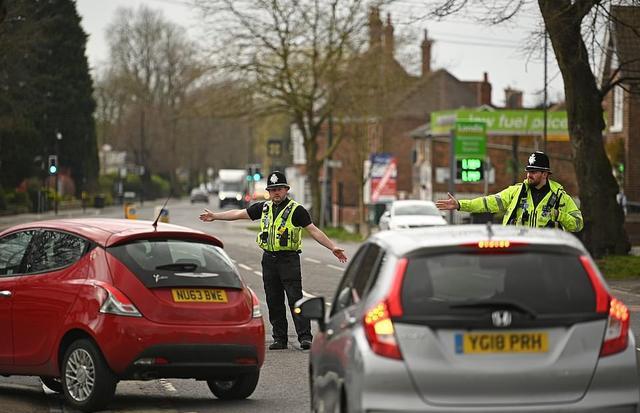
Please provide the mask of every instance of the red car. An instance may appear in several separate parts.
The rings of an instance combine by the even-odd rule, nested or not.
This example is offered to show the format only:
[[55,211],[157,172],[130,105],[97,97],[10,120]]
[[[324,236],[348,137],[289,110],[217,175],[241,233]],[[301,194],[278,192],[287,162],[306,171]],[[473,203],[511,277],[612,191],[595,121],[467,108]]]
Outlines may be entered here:
[[118,381],[164,378],[190,378],[206,381],[213,394],[221,399],[242,399],[251,395],[257,384],[265,353],[265,331],[258,298],[242,280],[219,239],[202,232],[179,226],[160,223],[155,228],[151,222],[114,219],[62,219],[18,225],[0,232],[0,332],[0,375],[37,375],[53,391],[62,392],[67,402],[78,410],[91,411],[104,407],[112,398]]

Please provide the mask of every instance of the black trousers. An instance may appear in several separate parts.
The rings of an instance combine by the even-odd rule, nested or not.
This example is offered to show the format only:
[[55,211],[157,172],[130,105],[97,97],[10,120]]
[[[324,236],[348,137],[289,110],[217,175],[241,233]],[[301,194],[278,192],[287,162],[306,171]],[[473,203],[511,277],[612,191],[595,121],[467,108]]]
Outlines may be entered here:
[[298,252],[280,252],[272,253],[265,251],[262,257],[262,268],[263,280],[269,315],[269,320],[272,326],[274,341],[288,342],[288,325],[286,315],[285,292],[299,341],[312,339],[310,320],[295,314],[294,310],[296,301],[303,297],[300,258]]

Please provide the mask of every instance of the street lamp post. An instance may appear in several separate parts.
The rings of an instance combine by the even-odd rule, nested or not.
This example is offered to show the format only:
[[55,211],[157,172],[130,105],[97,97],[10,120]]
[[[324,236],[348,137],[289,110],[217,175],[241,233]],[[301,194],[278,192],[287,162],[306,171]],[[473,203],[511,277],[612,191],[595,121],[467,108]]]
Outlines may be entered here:
[[[55,175],[54,207],[55,215],[59,214],[58,213],[58,199],[60,190],[59,189],[59,170]],[[59,143],[62,139],[63,138],[62,133],[58,131],[56,134],[55,150],[56,156],[59,160]]]

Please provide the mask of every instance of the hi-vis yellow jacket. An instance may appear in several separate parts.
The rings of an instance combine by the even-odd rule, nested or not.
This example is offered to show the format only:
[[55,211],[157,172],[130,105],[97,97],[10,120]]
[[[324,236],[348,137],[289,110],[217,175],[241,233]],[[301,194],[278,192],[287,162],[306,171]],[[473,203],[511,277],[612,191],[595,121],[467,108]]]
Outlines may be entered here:
[[[580,211],[571,197],[567,194],[559,183],[549,180],[551,189],[539,203],[535,209],[527,181],[513,185],[496,194],[480,197],[470,200],[459,200],[460,211],[479,213],[479,212],[504,213],[503,225],[520,225],[540,228],[547,227],[558,227],[571,232],[579,232],[583,227],[583,219]],[[557,214],[551,212],[557,209]]]
[[293,212],[300,205],[291,199],[284,209],[275,217],[273,215],[272,201],[265,201],[260,222],[260,232],[257,237],[256,242],[264,251],[297,251],[301,250],[302,238],[301,234],[302,228],[294,226],[292,222]]

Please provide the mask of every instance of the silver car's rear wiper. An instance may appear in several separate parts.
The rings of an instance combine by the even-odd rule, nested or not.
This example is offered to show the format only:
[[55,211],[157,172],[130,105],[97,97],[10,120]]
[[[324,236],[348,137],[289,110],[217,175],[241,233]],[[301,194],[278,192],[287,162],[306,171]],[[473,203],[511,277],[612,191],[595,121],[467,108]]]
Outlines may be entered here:
[[533,309],[526,305],[512,300],[504,299],[488,299],[486,300],[470,300],[462,303],[456,304],[451,304],[449,308],[508,308],[528,314],[535,318],[538,317],[538,313]]
[[156,270],[183,271],[193,271],[197,269],[199,265],[192,263],[172,263],[170,264],[160,265],[156,267]]

